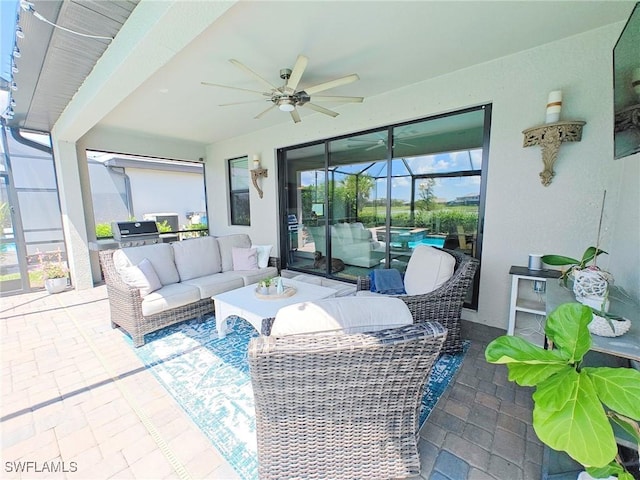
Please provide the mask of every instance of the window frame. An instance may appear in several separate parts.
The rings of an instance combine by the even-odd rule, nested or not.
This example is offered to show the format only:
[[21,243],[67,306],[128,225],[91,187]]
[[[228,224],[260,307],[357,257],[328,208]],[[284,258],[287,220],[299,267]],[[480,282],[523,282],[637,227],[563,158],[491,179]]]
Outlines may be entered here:
[[[229,221],[231,225],[240,226],[251,226],[251,218],[250,199],[249,182],[250,182],[248,166],[249,166],[249,159],[248,155],[244,155],[244,156],[231,158],[227,160],[229,199]],[[244,170],[246,174],[246,181],[247,187],[242,189],[238,188],[234,189],[233,180],[234,178],[233,171],[239,168],[234,166],[235,163],[244,162],[246,162],[246,167]],[[246,195],[247,201],[247,218],[246,223],[237,217],[239,213],[236,209],[236,203],[235,199],[239,197],[239,195]]]

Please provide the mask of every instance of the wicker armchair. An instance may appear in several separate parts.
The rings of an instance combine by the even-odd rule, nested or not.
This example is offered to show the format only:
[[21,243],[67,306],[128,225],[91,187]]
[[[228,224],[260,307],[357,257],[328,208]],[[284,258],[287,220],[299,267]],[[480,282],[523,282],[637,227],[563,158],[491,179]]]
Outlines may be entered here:
[[[448,331],[447,337],[441,353],[457,353],[462,350],[461,327],[460,323],[462,307],[466,296],[475,275],[479,262],[474,258],[457,251],[442,249],[454,257],[456,261],[454,272],[450,279],[434,291],[421,295],[398,295],[408,306],[416,323],[431,321],[440,322]],[[357,290],[370,291],[370,277],[357,277]]]
[[420,462],[417,444],[420,403],[431,368],[437,358],[447,332],[438,322],[427,322],[370,333],[335,335],[320,334],[253,338],[249,344],[248,358],[255,401],[259,474],[261,480],[286,478],[325,479],[401,478],[419,475]]

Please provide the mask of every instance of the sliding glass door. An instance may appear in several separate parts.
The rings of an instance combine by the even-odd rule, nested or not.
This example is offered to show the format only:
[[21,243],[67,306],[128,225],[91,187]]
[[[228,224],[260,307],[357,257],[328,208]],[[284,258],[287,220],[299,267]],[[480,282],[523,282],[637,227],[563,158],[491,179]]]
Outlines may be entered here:
[[[482,236],[481,230],[484,200],[490,117],[490,106],[486,105],[454,113],[279,150],[280,184],[285,195],[281,197],[283,240],[282,250],[285,267],[303,272],[349,280],[368,274],[373,268],[394,268],[404,271],[413,250],[419,245],[459,250],[480,259]],[[475,304],[475,297],[470,297],[470,304]]]

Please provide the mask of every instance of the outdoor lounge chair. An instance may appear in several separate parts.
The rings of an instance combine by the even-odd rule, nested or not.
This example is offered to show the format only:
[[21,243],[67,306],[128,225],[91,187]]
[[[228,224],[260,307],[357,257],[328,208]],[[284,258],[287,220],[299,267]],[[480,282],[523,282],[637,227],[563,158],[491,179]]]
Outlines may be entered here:
[[252,339],[248,349],[248,358],[255,401],[259,476],[261,480],[292,478],[311,479],[331,479],[400,478],[416,476],[420,471],[420,461],[417,447],[419,410],[427,379],[445,338],[447,332],[438,322],[427,322],[365,333],[349,334],[303,334],[278,337],[263,336]]
[[[436,289],[427,293],[419,295],[396,295],[406,303],[416,323],[432,321],[440,322],[448,331],[447,337],[441,353],[457,353],[462,350],[461,327],[460,323],[462,307],[478,266],[478,261],[474,258],[456,251],[441,249],[455,258],[455,265],[452,276]],[[370,291],[370,277],[357,277],[357,291]],[[416,261],[412,255],[409,263]]]

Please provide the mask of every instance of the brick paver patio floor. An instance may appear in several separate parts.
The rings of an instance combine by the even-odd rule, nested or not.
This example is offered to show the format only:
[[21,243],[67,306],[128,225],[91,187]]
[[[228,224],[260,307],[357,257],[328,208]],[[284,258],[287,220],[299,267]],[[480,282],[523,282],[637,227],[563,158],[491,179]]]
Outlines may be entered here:
[[[174,400],[144,367],[118,330],[111,329],[106,287],[100,286],[89,290],[70,291],[55,295],[40,292],[0,298],[0,333],[2,368],[0,427],[2,431],[2,478],[47,479],[238,479],[237,475]],[[517,387],[506,380],[506,368],[485,363],[483,352],[487,342],[502,331],[464,322],[463,332],[473,343],[455,382],[444,394],[422,430],[420,444],[423,479],[441,480],[476,479],[519,480],[540,479],[542,447],[531,427],[531,392]]]

